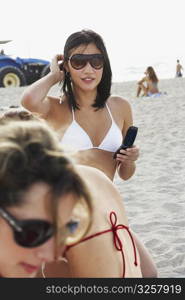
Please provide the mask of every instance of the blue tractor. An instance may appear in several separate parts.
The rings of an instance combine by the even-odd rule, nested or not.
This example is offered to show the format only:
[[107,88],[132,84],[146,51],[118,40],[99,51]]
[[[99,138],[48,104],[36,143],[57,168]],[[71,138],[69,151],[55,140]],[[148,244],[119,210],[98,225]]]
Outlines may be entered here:
[[[30,58],[23,58],[17,57],[14,59],[8,55],[5,54],[3,49],[0,52],[0,87],[18,87],[28,85],[34,82],[49,73],[50,70],[49,65],[49,61],[40,59]],[[0,41],[0,44],[4,44],[10,41],[11,40],[6,40],[8,41]]]

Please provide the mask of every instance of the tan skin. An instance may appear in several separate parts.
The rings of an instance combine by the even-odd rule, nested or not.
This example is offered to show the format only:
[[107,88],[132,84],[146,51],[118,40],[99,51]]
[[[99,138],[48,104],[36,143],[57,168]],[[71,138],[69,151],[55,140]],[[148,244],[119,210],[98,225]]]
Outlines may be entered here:
[[[111,121],[106,107],[97,111],[92,107],[97,91],[97,86],[101,80],[103,69],[97,70],[92,67],[88,62],[82,70],[77,70],[73,69],[69,61],[63,65],[70,73],[73,84],[73,89],[77,103],[80,105],[80,110],[75,110],[75,119],[86,132],[90,138],[94,146],[98,146],[106,135],[111,125]],[[60,70],[59,65],[63,60],[63,55],[55,55],[51,63],[51,72],[47,75],[34,83],[25,90],[22,96],[22,105],[27,109],[33,112],[36,112],[42,115],[58,133],[60,139],[72,121],[72,113],[69,107],[67,99],[63,96],[61,104],[60,98],[48,96],[49,89],[57,83],[63,80],[64,76],[64,72]],[[121,150],[121,154],[117,154],[116,160],[113,159],[113,153],[98,149],[92,149],[80,151],[76,154],[76,159],[77,163],[91,166],[103,171],[112,181],[117,170],[120,177],[124,180],[128,179],[135,173],[135,162],[139,155],[139,148],[135,146],[126,150]],[[124,137],[129,126],[133,125],[133,120],[131,107],[127,100],[118,97],[112,96],[107,99],[107,103],[111,111],[114,120],[120,129]],[[153,264],[150,260],[148,268],[148,255],[142,244],[137,239],[137,242],[143,263],[144,276],[156,277],[156,272]],[[74,49],[72,49],[70,55],[78,53],[89,54],[95,54],[101,52],[93,43],[86,46],[82,45]]]
[[[26,248],[21,246],[15,241],[12,229],[8,223],[0,216],[0,234],[1,238],[0,257],[0,277],[13,278],[31,278],[35,277],[42,265],[54,261],[56,256],[56,236],[52,236],[49,240],[37,247],[31,248]],[[38,219],[52,223],[54,222],[51,212],[51,205],[53,205],[53,197],[51,193],[51,187],[45,183],[39,182],[34,184],[23,194],[24,202],[20,205],[15,205],[7,208],[7,211],[19,220],[23,220]],[[61,241],[68,235],[68,222],[70,222],[74,207],[77,204],[76,199],[73,194],[67,194],[57,197],[60,204],[60,225],[59,223]],[[61,254],[65,248],[63,243],[60,248]]]
[[[0,216],[0,234],[1,238],[0,257],[0,273],[2,277],[15,278],[31,278],[35,276],[43,262],[45,263],[50,262],[54,260],[55,245],[55,241],[53,237],[40,246],[33,248],[27,248],[23,247],[16,243],[14,238],[12,229],[8,223]],[[7,207],[7,211],[15,217],[20,220],[33,219],[38,219],[46,221],[53,223],[51,213],[50,215],[51,205],[51,197],[49,193],[50,187],[44,183],[38,183],[40,182],[34,184],[27,190],[23,196],[24,200],[23,204],[19,205],[15,205],[11,207]]]

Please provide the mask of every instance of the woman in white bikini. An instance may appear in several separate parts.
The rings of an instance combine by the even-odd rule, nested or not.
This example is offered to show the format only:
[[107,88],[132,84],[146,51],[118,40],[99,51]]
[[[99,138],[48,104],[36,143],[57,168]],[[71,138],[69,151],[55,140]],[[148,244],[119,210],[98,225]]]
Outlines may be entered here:
[[[110,95],[112,74],[109,58],[102,38],[96,33],[90,30],[83,30],[69,36],[64,47],[64,54],[56,55],[51,62],[50,73],[27,88],[22,95],[22,105],[30,111],[39,113],[54,129],[58,134],[62,144],[68,145],[78,151],[76,156],[79,163],[97,168],[102,171],[113,181],[116,169],[120,177],[125,180],[129,179],[135,172],[135,162],[139,155],[139,149],[135,146],[126,150],[121,150],[121,153],[117,155],[116,159],[113,159],[113,154],[121,144],[124,137],[129,126],[133,125],[132,113],[130,105],[126,100],[119,97]],[[143,275],[143,276],[156,277],[156,270],[151,259],[142,245],[137,241],[139,246]],[[63,92],[61,97],[54,97],[48,96],[49,89],[58,82],[63,82],[62,89]]]

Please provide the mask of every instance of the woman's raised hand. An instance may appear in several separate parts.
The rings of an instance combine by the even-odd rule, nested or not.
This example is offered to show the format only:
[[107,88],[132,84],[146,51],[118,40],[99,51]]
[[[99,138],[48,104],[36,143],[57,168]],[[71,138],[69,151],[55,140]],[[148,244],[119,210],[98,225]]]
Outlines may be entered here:
[[64,58],[62,54],[58,54],[54,56],[51,61],[50,67],[51,73],[57,77],[57,81],[62,81],[64,78],[64,71],[62,69],[63,62],[63,58]]

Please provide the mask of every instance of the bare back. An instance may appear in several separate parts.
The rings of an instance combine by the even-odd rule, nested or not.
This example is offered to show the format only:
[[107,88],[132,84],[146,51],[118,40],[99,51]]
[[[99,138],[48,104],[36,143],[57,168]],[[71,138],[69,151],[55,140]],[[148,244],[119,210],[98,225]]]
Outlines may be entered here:
[[[134,265],[135,260],[133,243],[129,233],[124,229],[120,229],[116,231],[122,244],[125,261],[124,262],[120,251],[117,250],[114,244],[113,233],[112,231],[96,236],[69,249],[66,254],[68,262],[54,263],[45,267],[45,277],[114,277],[118,278],[123,276],[123,270],[125,267],[125,277],[141,277],[139,254],[136,252],[138,266]],[[115,223],[114,226],[120,224],[128,226],[128,223],[122,199],[112,183],[103,173],[93,168],[82,166],[78,166],[77,170],[84,179],[91,192],[93,203],[93,222],[89,232],[88,231],[87,236],[101,232],[110,229],[114,225],[110,223]],[[116,213],[112,215],[112,219],[109,217],[111,212]],[[116,222],[115,215],[117,216],[117,224]],[[101,190],[99,187],[101,183]]]
[[182,71],[182,69],[183,69],[181,64],[179,62],[176,67],[176,71],[177,73]]
[[154,94],[159,92],[158,87],[158,83],[157,82],[153,82],[151,79],[147,79],[147,91],[150,93]]

